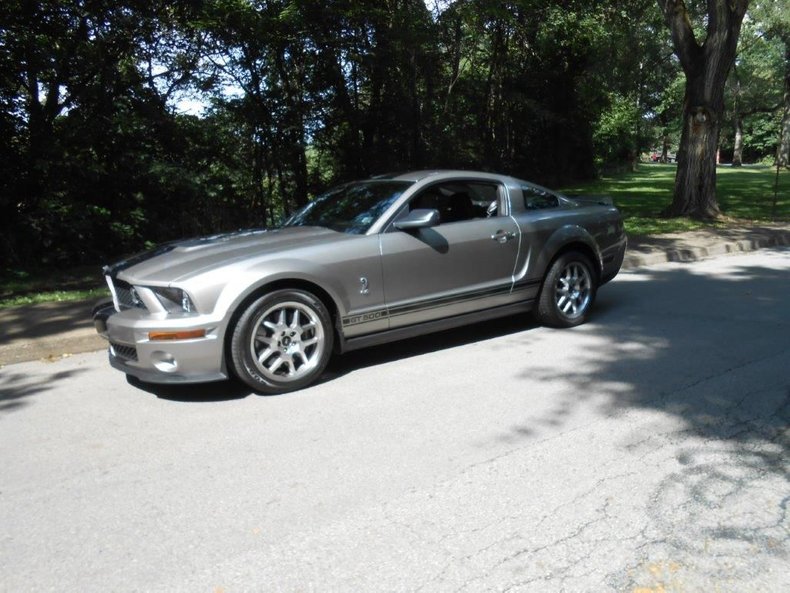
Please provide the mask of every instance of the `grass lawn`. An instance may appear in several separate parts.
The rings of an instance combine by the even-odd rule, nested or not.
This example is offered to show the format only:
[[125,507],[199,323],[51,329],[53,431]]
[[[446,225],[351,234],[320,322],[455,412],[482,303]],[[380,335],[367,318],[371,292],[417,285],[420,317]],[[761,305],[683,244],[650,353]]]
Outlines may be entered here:
[[[724,226],[741,224],[745,221],[777,221],[790,222],[790,171],[780,171],[778,198],[775,215],[773,209],[775,169],[764,166],[747,166],[739,168],[720,166],[717,173],[717,192],[720,208],[729,219],[721,222],[705,223],[682,218],[668,219],[660,217],[660,212],[671,202],[676,165],[641,164],[638,172],[603,177],[594,181],[562,188],[563,192],[570,193],[612,196],[625,217],[626,230],[630,235],[657,234],[703,228],[707,226]],[[41,302],[88,299],[109,296],[98,265],[67,270],[51,270],[31,273],[16,271],[0,272],[0,308]]]
[[77,268],[48,270],[32,272],[8,271],[0,275],[0,308],[26,305],[44,302],[71,301],[109,296],[109,291],[103,277],[99,266],[83,266]]
[[[638,171],[603,177],[597,180],[563,188],[565,193],[610,195],[624,215],[626,229],[631,234],[656,234],[696,229],[708,226],[726,226],[739,221],[706,223],[683,218],[665,219],[659,214],[672,200],[676,165],[641,164]],[[776,170],[766,166],[748,166],[736,168],[725,165],[717,168],[717,195],[720,207],[725,216],[744,221],[771,221]],[[790,221],[790,172],[783,169],[780,173],[775,221]]]

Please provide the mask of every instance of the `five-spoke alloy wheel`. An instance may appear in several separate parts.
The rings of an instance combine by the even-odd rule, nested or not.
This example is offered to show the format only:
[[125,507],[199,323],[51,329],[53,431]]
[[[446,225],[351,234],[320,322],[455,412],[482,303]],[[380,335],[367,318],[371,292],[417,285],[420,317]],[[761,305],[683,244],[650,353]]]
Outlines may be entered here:
[[255,390],[264,393],[281,393],[302,388],[315,381],[324,370],[331,354],[333,338],[330,316],[324,304],[312,294],[299,290],[278,290],[260,297],[247,307],[237,322],[231,338],[231,358],[236,375]]
[[544,324],[559,327],[570,327],[578,325],[586,321],[595,299],[597,284],[592,265],[587,256],[575,251],[569,251],[558,257],[552,264],[545,278],[539,298],[536,316]]

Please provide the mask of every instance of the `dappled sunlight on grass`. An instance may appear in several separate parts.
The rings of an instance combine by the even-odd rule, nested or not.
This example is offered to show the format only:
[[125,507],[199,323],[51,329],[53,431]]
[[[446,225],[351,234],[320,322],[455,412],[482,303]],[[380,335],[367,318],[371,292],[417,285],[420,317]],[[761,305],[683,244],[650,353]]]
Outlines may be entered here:
[[664,196],[664,197],[671,196],[670,189],[660,188],[653,186],[644,186],[629,184],[619,184],[619,186],[615,185],[612,190],[613,193],[618,193],[637,192],[641,194],[646,194]]
[[109,291],[104,287],[85,290],[65,290],[47,291],[36,293],[12,296],[0,299],[0,308],[13,307],[29,305],[48,302],[66,302],[90,299],[96,299],[109,296]]
[[65,266],[54,269],[28,270],[0,269],[0,308],[34,304],[42,302],[55,302],[79,300],[104,297],[109,294],[99,265],[87,265],[70,268]]
[[[660,234],[724,226],[726,222],[704,222],[681,218],[664,219],[660,214],[672,201],[676,165],[649,164],[641,164],[638,171],[625,173],[615,176],[605,176],[591,182],[565,187],[561,191],[570,194],[610,195],[624,216],[626,229],[629,234]],[[719,166],[717,170],[717,195],[722,212],[726,217],[751,221],[790,220],[790,171],[780,171],[775,217],[773,206],[775,188],[776,170],[766,166],[746,166],[738,168]]]
[[724,226],[720,224],[713,224],[686,218],[659,218],[656,211],[656,217],[628,216],[627,211],[629,209],[620,207],[626,217],[625,226],[629,235],[647,235],[671,233],[696,230],[713,226]]

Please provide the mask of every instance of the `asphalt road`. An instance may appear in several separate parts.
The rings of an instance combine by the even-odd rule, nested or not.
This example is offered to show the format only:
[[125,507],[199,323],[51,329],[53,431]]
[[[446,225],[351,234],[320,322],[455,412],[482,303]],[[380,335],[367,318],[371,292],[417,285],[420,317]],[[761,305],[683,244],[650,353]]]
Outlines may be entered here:
[[666,264],[623,274],[600,292],[595,319],[583,327],[562,331],[537,327],[525,316],[356,353],[334,362],[326,382],[301,392],[277,397],[257,397],[229,384],[159,389],[135,387],[109,368],[102,353],[83,354],[57,361],[14,364],[0,370],[0,591],[131,591],[231,593],[241,591],[662,591],[790,591],[787,505],[790,498],[790,250],[780,249],[689,264]]

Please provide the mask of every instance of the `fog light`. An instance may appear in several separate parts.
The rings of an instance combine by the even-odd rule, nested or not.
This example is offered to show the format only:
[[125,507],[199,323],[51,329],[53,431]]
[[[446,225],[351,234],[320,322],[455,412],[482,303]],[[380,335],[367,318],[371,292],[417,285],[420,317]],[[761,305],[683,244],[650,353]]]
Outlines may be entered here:
[[178,367],[178,364],[175,358],[172,354],[162,351],[154,351],[151,355],[151,359],[153,364],[160,372],[171,373],[176,371]]

